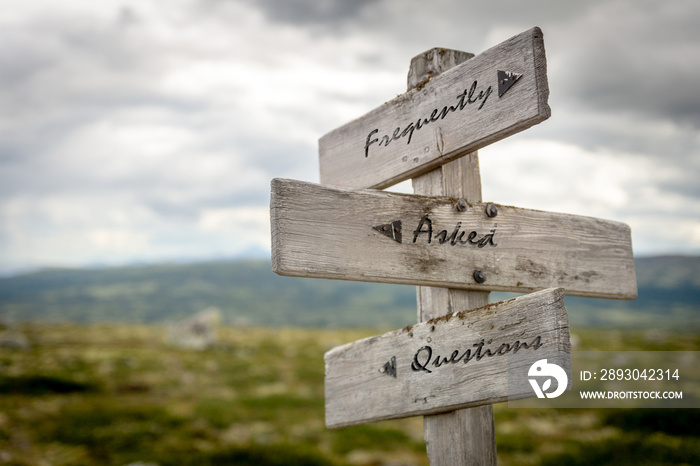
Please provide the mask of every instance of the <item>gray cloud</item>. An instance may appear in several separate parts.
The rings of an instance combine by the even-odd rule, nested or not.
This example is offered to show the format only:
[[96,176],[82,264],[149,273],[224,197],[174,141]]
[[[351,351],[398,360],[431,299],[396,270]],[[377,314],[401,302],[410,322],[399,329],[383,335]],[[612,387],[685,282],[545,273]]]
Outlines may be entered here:
[[[208,242],[227,252],[226,238],[239,234],[238,244],[262,244],[250,225],[238,230],[233,219],[242,212],[260,229],[267,209],[270,177],[318,180],[316,140],[326,132],[361,115],[403,91],[410,57],[438,45],[477,53],[537,24],[545,32],[553,117],[512,140],[554,142],[583,151],[592,158],[618,152],[631,161],[626,184],[630,200],[611,216],[632,216],[644,225],[660,214],[662,201],[650,208],[650,191],[668,201],[664,218],[686,219],[700,203],[697,180],[700,176],[700,93],[694,92],[700,53],[696,36],[700,7],[695,1],[645,2],[626,0],[575,3],[543,0],[534,3],[395,0],[255,2],[178,0],[166,8],[156,4],[111,2],[59,8],[50,4],[27,7],[0,30],[0,236],[6,246],[1,257],[14,262],[50,263],[66,259],[50,249],[73,236],[82,238],[82,247],[65,247],[84,262],[94,255],[136,257],[151,250],[165,258],[185,242],[188,254],[213,254]],[[697,239],[674,239],[685,251],[700,251],[700,224]],[[502,183],[504,197],[512,184]]]
[[262,9],[267,17],[272,20],[299,26],[321,25],[325,28],[334,27],[352,22],[359,17],[363,9],[377,2],[379,0],[356,0],[352,1],[334,0],[289,0],[282,2],[271,0],[247,0],[252,4]]
[[609,112],[634,112],[645,118],[672,120],[676,124],[697,127],[700,122],[700,95],[696,90],[700,50],[697,46],[697,21],[700,16],[700,6],[695,2],[680,2],[668,3],[648,2],[638,5],[634,11],[628,11],[630,4],[618,2],[604,7],[590,27],[590,35],[577,34],[577,42],[570,49],[574,52],[564,55],[559,78],[563,90],[581,106]]

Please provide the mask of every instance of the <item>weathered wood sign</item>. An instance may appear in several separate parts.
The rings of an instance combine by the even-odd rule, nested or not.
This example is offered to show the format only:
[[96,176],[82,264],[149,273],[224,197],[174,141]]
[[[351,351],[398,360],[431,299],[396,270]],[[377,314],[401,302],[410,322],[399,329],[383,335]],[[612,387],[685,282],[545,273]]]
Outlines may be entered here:
[[637,293],[636,280],[629,227],[622,223],[581,216],[531,210],[493,204],[472,203],[446,197],[431,197],[370,190],[348,190],[292,180],[274,179],[272,183],[271,207],[273,271],[282,275],[423,285],[478,290],[528,292],[560,286],[570,295],[633,300]]
[[[635,299],[637,290],[629,227],[621,223],[580,216],[544,212],[482,202],[477,149],[546,120],[550,115],[543,36],[539,28],[530,29],[477,56],[453,50],[431,49],[411,61],[408,92],[323,137],[319,140],[321,183],[335,187],[278,179],[271,182],[272,269],[280,275],[382,282],[418,285],[418,320],[427,322],[333,349],[326,354],[326,424],[335,427],[423,414],[427,451],[432,465],[496,464],[495,432],[492,403],[542,394],[553,386],[551,379],[536,381],[557,373],[555,396],[570,385],[570,358],[569,327],[563,294],[616,299]],[[535,292],[525,296],[472,310],[453,313],[457,309],[473,308],[488,303],[488,291]],[[387,187],[411,177],[418,196],[357,189]]]
[[525,379],[521,384],[508,383],[508,375],[530,366],[544,354],[558,354],[556,363],[570,373],[570,345],[568,316],[564,305],[562,289],[549,289],[473,310],[458,312],[399,330],[334,348],[325,355],[326,368],[325,389],[327,426],[332,428],[409,416],[423,415],[535,396],[534,392]]
[[356,188],[383,188],[426,172],[440,165],[543,121],[550,116],[543,35],[539,28],[534,28],[510,39],[459,65],[446,71],[361,117],[323,136],[319,142],[321,183]]

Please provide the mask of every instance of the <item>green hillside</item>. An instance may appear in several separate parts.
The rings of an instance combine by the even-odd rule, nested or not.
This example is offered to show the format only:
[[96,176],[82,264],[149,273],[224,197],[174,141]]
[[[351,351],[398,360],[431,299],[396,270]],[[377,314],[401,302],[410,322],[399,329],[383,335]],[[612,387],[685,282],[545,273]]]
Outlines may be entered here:
[[[113,322],[149,323],[173,321],[210,306],[219,308],[226,323],[263,326],[366,327],[400,327],[415,320],[415,287],[408,286],[283,277],[272,274],[268,261],[238,261],[177,265],[161,265],[96,269],[52,269],[0,280],[0,321]],[[639,298],[633,302],[577,298],[566,298],[572,325],[637,327],[700,328],[700,257],[667,256],[637,259]],[[492,293],[492,301],[509,297],[504,293]]]
[[582,318],[586,326],[598,326],[614,324],[627,327],[641,326],[650,327],[700,328],[700,257],[666,256],[636,259],[636,265],[638,288],[638,298],[633,301],[617,301],[571,297],[567,299],[567,307],[572,317]]
[[37,320],[83,322],[138,322],[149,323],[175,320],[211,306],[219,308],[226,322],[262,326],[390,326],[398,322],[409,322],[415,319],[415,292],[412,287],[280,277],[272,272],[268,261],[242,261],[176,265],[165,265],[85,270],[52,269],[21,276],[0,280],[0,318],[18,321]]

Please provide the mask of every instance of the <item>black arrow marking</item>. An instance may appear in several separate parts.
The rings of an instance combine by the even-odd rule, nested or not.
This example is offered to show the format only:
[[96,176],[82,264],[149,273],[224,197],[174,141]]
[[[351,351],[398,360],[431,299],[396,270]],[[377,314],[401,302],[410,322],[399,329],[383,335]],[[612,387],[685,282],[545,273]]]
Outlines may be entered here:
[[523,75],[517,73],[498,70],[497,72],[498,82],[498,94],[499,98]]
[[379,370],[380,372],[391,376],[395,378],[397,378],[396,362],[396,358],[394,355],[389,361],[385,363],[381,369]]
[[372,227],[374,230],[378,231],[388,237],[400,243],[402,242],[402,238],[401,229],[402,227],[401,220],[397,220],[390,223],[379,225]]

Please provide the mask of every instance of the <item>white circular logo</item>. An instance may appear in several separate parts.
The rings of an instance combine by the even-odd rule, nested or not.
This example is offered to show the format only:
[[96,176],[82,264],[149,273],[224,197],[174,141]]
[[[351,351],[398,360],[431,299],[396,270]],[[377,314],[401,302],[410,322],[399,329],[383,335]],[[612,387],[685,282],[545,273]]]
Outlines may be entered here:
[[[568,379],[566,372],[561,367],[556,364],[551,363],[547,363],[547,359],[541,359],[532,364],[528,372],[528,377],[536,377],[528,379],[538,398],[555,398],[559,396],[566,390]],[[550,393],[548,391],[551,387],[553,378],[557,381],[556,389]],[[542,379],[542,385],[539,384],[538,379]]]

